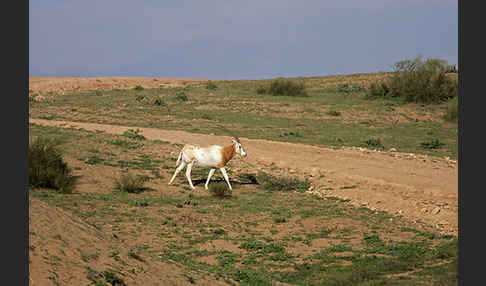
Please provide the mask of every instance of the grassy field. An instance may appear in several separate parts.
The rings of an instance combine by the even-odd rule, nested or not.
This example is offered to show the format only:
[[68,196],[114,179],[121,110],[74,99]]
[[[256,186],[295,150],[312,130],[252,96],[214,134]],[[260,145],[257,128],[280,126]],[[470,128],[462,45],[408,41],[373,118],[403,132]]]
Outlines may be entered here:
[[[322,198],[299,191],[275,191],[270,184],[259,184],[247,178],[259,177],[255,170],[246,169],[243,162],[238,162],[238,168],[230,163],[228,170],[234,190],[230,196],[222,198],[202,190],[208,169],[195,169],[192,177],[200,191],[191,192],[182,174],[171,187],[166,184],[174,169],[175,155],[180,145],[157,140],[153,141],[138,137],[136,131],[116,135],[73,129],[63,129],[29,124],[30,138],[46,137],[57,143],[78,181],[78,188],[71,194],[59,194],[52,190],[32,189],[29,196],[60,208],[82,219],[99,230],[122,241],[126,249],[102,249],[88,256],[83,248],[76,250],[83,262],[73,267],[83,268],[92,285],[109,285],[108,275],[104,280],[93,278],[93,262],[106,259],[106,268],[96,271],[109,271],[121,279],[144,272],[144,267],[132,268],[127,266],[131,260],[147,265],[161,261],[181,267],[186,284],[198,284],[207,273],[230,285],[273,285],[277,282],[299,285],[457,285],[457,237],[438,234],[435,229],[419,223],[413,224],[397,216],[391,216],[384,212],[355,207],[338,198]],[[101,95],[75,94],[59,97],[52,103],[33,103],[30,109],[32,117],[50,117],[57,119],[191,130],[195,132],[219,132],[212,126],[215,121],[223,122],[243,136],[324,145],[337,144],[329,136],[341,137],[343,145],[355,145],[372,136],[380,137],[385,146],[415,152],[420,142],[436,138],[447,144],[440,150],[423,150],[431,154],[454,156],[456,141],[453,135],[457,127],[440,121],[408,121],[395,124],[386,120],[388,102],[366,101],[360,93],[344,94],[336,93],[330,87],[314,85],[308,98],[278,98],[256,95],[254,91],[257,82],[216,82],[217,90],[208,90],[203,86],[186,88],[187,101],[177,102],[177,90],[109,91]],[[128,193],[115,190],[114,181],[123,174],[134,174],[144,178],[146,187],[141,193]],[[164,98],[170,105],[171,118],[163,121],[167,108],[135,99],[137,95]],[[261,172],[284,179],[290,176],[273,166],[262,166]],[[343,118],[324,120],[326,109],[340,110]],[[432,118],[441,111],[442,106],[428,106],[422,111]],[[59,255],[44,258],[58,265],[69,258]],[[358,122],[366,119],[352,116],[361,111],[370,116],[371,125]],[[30,255],[43,255],[41,246],[33,244],[31,240]],[[393,106],[399,110],[421,110],[417,106]],[[74,247],[66,243],[60,249],[61,254]],[[66,236],[60,232],[48,235],[60,239]],[[295,184],[305,184],[304,178],[294,178]],[[160,273],[161,277],[170,279],[173,273]],[[300,135],[281,135],[290,130]],[[216,173],[213,184],[223,179]],[[159,282],[151,281],[151,285],[164,285]],[[411,119],[416,115],[404,111]],[[115,260],[121,266],[113,268]],[[30,232],[31,239],[38,234]]]
[[[235,131],[240,137],[255,138],[310,144],[320,146],[358,146],[387,149],[394,148],[401,152],[445,156],[457,160],[457,122],[444,121],[443,117],[447,109],[447,103],[426,105],[411,103],[405,104],[397,100],[385,99],[369,99],[364,90],[372,82],[386,78],[388,73],[379,73],[293,79],[304,84],[308,97],[275,96],[257,93],[259,87],[269,85],[272,80],[212,81],[213,86],[206,83],[189,84],[184,87],[144,89],[142,86],[131,90],[120,90],[75,92],[60,96],[49,96],[50,100],[42,102],[31,102],[29,109],[31,118],[49,119],[183,130],[199,133],[226,135],[216,124],[220,123]],[[379,140],[379,144],[369,144]]]

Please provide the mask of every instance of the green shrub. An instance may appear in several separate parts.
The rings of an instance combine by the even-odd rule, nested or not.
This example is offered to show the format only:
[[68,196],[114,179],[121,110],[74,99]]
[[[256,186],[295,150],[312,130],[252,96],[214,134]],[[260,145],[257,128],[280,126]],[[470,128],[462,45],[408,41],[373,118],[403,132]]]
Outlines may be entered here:
[[213,182],[215,183],[211,183],[208,188],[210,193],[215,196],[221,198],[230,197],[232,193],[228,186],[227,186],[226,182]]
[[430,59],[424,62],[419,57],[412,61],[408,60],[397,62],[394,66],[394,74],[389,83],[392,96],[403,98],[406,102],[429,103],[437,103],[448,100],[457,96],[458,90],[458,83],[445,75],[446,62],[436,59]]
[[256,90],[257,94],[266,94],[267,92],[267,88],[266,88],[263,86],[258,86]]
[[366,96],[370,98],[383,97],[391,96],[390,93],[390,89],[386,83],[384,82],[380,82],[382,83],[371,83],[367,91]]
[[371,138],[369,139],[368,139],[361,144],[362,147],[365,147],[371,149],[378,149],[382,150],[385,148],[383,144],[382,144],[380,139],[378,138]]
[[156,98],[153,103],[155,105],[161,106],[165,106],[166,105],[164,100],[161,98]]
[[55,189],[62,193],[71,193],[75,183],[75,179],[71,174],[71,170],[65,162],[61,153],[55,146],[53,142],[45,138],[39,137],[29,145],[29,185],[32,187],[50,188]]
[[393,75],[388,79],[380,84],[371,84],[367,91],[368,97],[397,97],[402,99],[406,102],[412,102],[429,104],[432,103],[438,103],[450,100],[458,95],[458,81],[446,75],[448,65],[446,61],[438,59],[429,59],[423,62],[419,56],[413,60],[405,60],[397,62],[393,66]]
[[269,94],[275,96],[285,96],[300,97],[304,97],[308,96],[308,95],[305,89],[304,83],[300,82],[300,83],[295,82],[291,80],[279,78],[272,82],[268,88],[262,87],[257,87],[257,94]]
[[135,90],[140,91],[145,89],[140,85],[136,85],[134,89]]
[[105,278],[106,282],[112,285],[122,286],[126,286],[127,285],[122,278],[119,278],[114,272],[110,271],[103,271],[103,277]]
[[167,114],[170,115],[170,108],[168,102],[167,102],[162,98],[156,98],[153,102],[154,105],[161,106],[165,106],[167,109]]
[[138,149],[144,146],[144,144],[135,142],[127,141],[120,139],[117,139],[110,141],[111,144],[119,146],[124,148],[133,149]]
[[98,155],[93,155],[88,158],[87,158],[85,162],[88,164],[92,165],[100,163],[106,160],[104,160],[104,159],[97,156]]
[[136,95],[136,97],[135,97],[138,102],[142,102],[147,99],[146,98],[144,95],[143,95]]
[[183,92],[178,92],[176,95],[176,99],[180,101],[184,101],[184,102],[189,100],[189,99],[186,94],[186,93],[182,91]]
[[443,143],[439,141],[441,140],[436,139],[434,139],[429,141],[423,142],[420,145],[420,146],[425,149],[439,149],[446,144]]
[[359,86],[352,86],[346,83],[339,83],[336,88],[336,92],[342,93],[346,93],[357,92],[361,91],[363,89]]
[[146,139],[143,135],[137,134],[142,131],[138,129],[135,130],[131,129],[129,129],[123,133],[124,136],[130,138],[130,139],[141,140],[146,140]]
[[446,115],[445,113],[444,118],[447,121],[453,122],[457,122],[458,118],[458,98],[456,97],[452,99],[447,103]]
[[297,131],[287,131],[289,132],[285,132],[278,136],[281,137],[286,137],[290,136],[295,137],[302,137],[304,136]]
[[120,178],[114,180],[114,188],[119,191],[123,192],[132,193],[140,193],[145,190],[147,189],[144,185],[146,181],[143,177],[133,175],[132,173],[121,174]]
[[341,114],[341,112],[336,110],[329,110],[326,114],[330,115],[331,116],[340,116]]
[[270,174],[263,172],[257,173],[257,180],[260,185],[265,189],[271,191],[291,191],[304,192],[308,190],[310,186],[310,182],[306,179],[301,181],[298,177],[283,176],[277,177]]
[[255,175],[254,174],[246,173],[239,173],[238,176],[239,179],[243,181],[247,181],[247,182],[255,184],[257,183],[257,179]]
[[206,84],[206,89],[211,90],[213,90],[217,88],[216,83],[215,85],[212,81],[208,81]]

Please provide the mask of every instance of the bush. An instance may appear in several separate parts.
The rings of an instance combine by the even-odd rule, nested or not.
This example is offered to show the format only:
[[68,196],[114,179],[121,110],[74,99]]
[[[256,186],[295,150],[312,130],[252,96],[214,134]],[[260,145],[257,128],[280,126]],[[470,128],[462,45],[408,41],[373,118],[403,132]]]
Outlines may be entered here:
[[340,116],[341,114],[341,112],[336,110],[329,110],[326,114],[330,115],[331,116]]
[[184,102],[189,100],[189,99],[186,94],[185,92],[180,92],[176,94],[176,99],[180,101],[184,101]]
[[61,153],[55,146],[53,142],[47,139],[39,137],[29,145],[29,185],[32,187],[38,187],[55,189],[62,193],[71,193],[75,183],[75,179],[71,174],[71,170],[65,162]]
[[459,98],[455,97],[447,103],[446,115],[445,113],[444,118],[447,121],[453,122],[457,122],[458,118],[458,99]]
[[144,185],[146,181],[146,179],[142,177],[133,175],[134,174],[128,173],[126,174],[122,174],[119,179],[115,179],[114,184],[114,188],[119,191],[123,192],[132,193],[140,193],[145,190],[147,189]]
[[213,82],[209,81],[206,83],[206,89],[211,90],[213,90],[217,88],[217,87]]
[[146,140],[146,139],[143,135],[137,134],[142,131],[138,129],[135,130],[131,129],[129,129],[123,133],[124,136],[130,138],[130,139],[141,140]]
[[345,93],[358,92],[362,90],[363,89],[359,86],[351,86],[346,83],[342,84],[338,84],[336,88],[336,91],[341,93]]
[[170,110],[168,102],[167,102],[162,98],[156,98],[153,103],[155,105],[160,106],[164,106],[166,107],[168,112],[167,113],[169,116],[170,114]]
[[458,95],[458,82],[446,75],[448,66],[446,61],[438,59],[429,59],[423,62],[419,56],[413,60],[405,60],[395,63],[393,67],[394,74],[387,80],[379,85],[374,83],[368,88],[367,93],[368,97],[398,97],[402,99],[406,102],[412,102],[429,104],[432,103],[438,103],[450,100]]
[[366,94],[366,96],[371,98],[380,97],[384,97],[391,96],[390,93],[390,89],[385,82],[380,82],[382,83],[371,83]]
[[135,97],[138,102],[142,102],[147,99],[146,98],[144,95],[143,95],[136,95],[136,97]]
[[156,98],[153,103],[155,104],[153,105],[164,106],[165,106],[165,104],[164,100],[160,98]]
[[295,131],[288,131],[290,132],[285,132],[282,134],[278,136],[281,137],[286,137],[290,136],[295,137],[302,137],[304,136],[297,131],[293,132]]
[[260,185],[265,189],[271,191],[291,191],[293,190],[299,192],[304,192],[308,190],[310,186],[310,182],[306,179],[307,180],[301,180],[295,177],[289,177],[285,176],[277,177],[263,172],[257,173],[257,180]]
[[420,146],[425,149],[439,149],[443,146],[445,145],[445,144],[441,142],[437,139],[434,139],[429,141],[423,142],[420,145]]
[[266,94],[267,92],[267,88],[266,88],[263,86],[258,86],[256,90],[257,94]]
[[308,96],[303,82],[297,83],[293,81],[285,79],[280,78],[273,81],[268,88],[262,87],[257,87],[257,94],[269,94],[275,96],[287,96],[300,97],[304,97]]
[[135,90],[140,91],[145,89],[140,85],[136,85],[134,89]]
[[217,197],[223,198],[228,197],[230,197],[232,193],[228,186],[227,186],[226,182],[213,182],[215,183],[211,183],[208,188],[210,193]]
[[382,150],[385,148],[383,144],[382,144],[380,139],[378,138],[371,138],[367,140],[363,142],[364,143],[360,145],[363,147],[364,147],[372,149],[377,149]]
[[258,182],[256,176],[254,174],[246,173],[239,173],[238,176],[239,179],[243,181],[246,181],[253,184],[257,184]]

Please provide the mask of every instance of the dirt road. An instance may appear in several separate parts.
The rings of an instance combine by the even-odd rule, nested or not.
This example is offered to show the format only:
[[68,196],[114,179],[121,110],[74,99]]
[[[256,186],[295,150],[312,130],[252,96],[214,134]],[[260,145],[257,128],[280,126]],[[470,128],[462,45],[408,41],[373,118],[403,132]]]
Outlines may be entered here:
[[[278,167],[285,169],[291,174],[309,174],[313,185],[310,192],[323,196],[332,196],[350,200],[351,204],[368,207],[372,210],[382,210],[395,215],[400,215],[418,223],[425,223],[435,227],[445,234],[457,234],[458,222],[458,167],[455,161],[418,155],[393,152],[380,152],[359,148],[343,148],[338,150],[299,144],[240,138],[248,153],[245,161],[256,170],[261,166],[274,164]],[[129,129],[140,129],[145,138],[153,140],[157,139],[174,143],[190,143],[202,145],[211,144],[226,144],[230,142],[228,137],[197,134],[187,132],[125,126],[105,125],[101,124],[30,119],[31,123],[50,126],[82,128],[92,131],[98,130],[113,134],[120,134]]]

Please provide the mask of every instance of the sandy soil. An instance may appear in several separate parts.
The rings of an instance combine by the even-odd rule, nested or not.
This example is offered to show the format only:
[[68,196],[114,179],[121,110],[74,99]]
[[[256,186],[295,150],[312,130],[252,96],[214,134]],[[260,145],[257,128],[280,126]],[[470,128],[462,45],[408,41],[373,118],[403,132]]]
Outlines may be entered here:
[[[81,265],[88,265],[92,270],[92,277],[103,282],[102,272],[109,269],[132,269],[134,272],[126,272],[122,279],[128,285],[169,285],[178,286],[190,284],[184,276],[187,271],[181,266],[160,261],[153,261],[149,264],[126,257],[129,250],[124,242],[88,224],[81,219],[59,208],[51,206],[38,199],[29,198],[29,237],[31,248],[29,252],[29,285],[93,285],[86,275],[87,269]],[[199,285],[228,285],[210,275],[192,274],[197,280]],[[109,255],[112,250],[119,251],[120,260],[112,260]]]
[[[308,192],[321,196],[329,196],[349,199],[351,204],[402,216],[414,222],[435,226],[441,233],[458,235],[458,169],[457,162],[449,159],[394,152],[381,152],[358,148],[331,149],[299,144],[240,138],[248,154],[244,160],[250,174],[272,166],[281,168],[291,175],[309,176],[313,185]],[[37,199],[30,198],[29,211],[30,242],[37,248],[29,250],[30,285],[85,285],[90,282],[79,265],[86,264],[97,271],[120,266],[107,259],[110,249],[121,249],[123,254],[129,252],[121,242],[62,210],[48,205]],[[63,94],[72,90],[115,89],[131,89],[138,85],[148,88],[180,86],[200,83],[208,80],[145,78],[51,78],[29,77],[29,93],[45,94],[54,93]],[[52,126],[82,128],[93,131],[98,130],[113,134],[120,134],[129,129],[140,129],[142,135],[151,140],[157,139],[173,143],[214,144],[224,145],[229,143],[229,137],[129,126],[105,125],[101,124],[30,119],[31,123]],[[144,285],[154,285],[161,282],[165,285],[188,285],[182,268],[161,262],[151,267],[123,256],[123,261],[132,261],[130,267],[138,271],[123,278],[128,285],[140,285],[138,281],[144,281]],[[213,277],[196,277],[199,285],[203,280],[211,285],[224,284]],[[160,281],[160,269],[173,275]],[[94,254],[100,255],[98,259],[88,259]],[[214,258],[209,257],[208,263],[214,263]],[[199,185],[195,191],[201,191],[203,187]],[[83,262],[82,256],[89,260]]]
[[[381,152],[358,148],[343,148],[338,150],[299,144],[240,138],[248,154],[245,161],[256,170],[263,165],[271,165],[288,170],[289,174],[305,174],[312,178],[313,185],[310,192],[323,196],[334,196],[351,200],[354,204],[403,216],[417,222],[422,222],[435,226],[444,233],[457,234],[458,222],[458,171],[457,162],[452,160],[418,155],[393,152]],[[52,126],[82,128],[92,131],[98,130],[113,134],[121,134],[129,129],[140,129],[142,135],[151,140],[157,139],[174,143],[190,143],[202,145],[211,144],[226,144],[231,137],[197,134],[181,131],[174,131],[128,126],[121,126],[87,123],[55,121],[50,120],[30,119],[31,123]]]
[[102,90],[121,89],[131,89],[139,85],[145,88],[170,87],[183,86],[190,83],[198,83],[208,81],[203,79],[181,79],[159,78],[133,77],[94,77],[86,78],[64,77],[41,77],[31,76],[29,79],[29,94],[44,94],[53,93],[64,94],[72,90],[81,91],[93,90],[98,89]]

